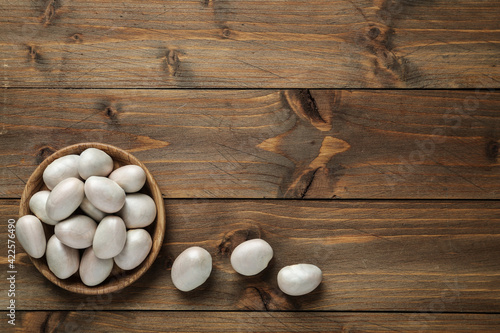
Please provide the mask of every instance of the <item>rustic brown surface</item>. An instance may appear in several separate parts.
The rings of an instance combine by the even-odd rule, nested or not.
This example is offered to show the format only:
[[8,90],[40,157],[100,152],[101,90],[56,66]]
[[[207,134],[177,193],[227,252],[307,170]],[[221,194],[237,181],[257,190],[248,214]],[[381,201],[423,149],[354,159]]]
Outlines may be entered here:
[[127,150],[144,162],[156,178],[165,198],[349,198],[500,199],[500,169],[498,150],[500,135],[500,93],[487,91],[413,91],[375,90],[366,91],[332,90],[75,90],[9,89],[2,91],[2,164],[6,166],[0,175],[0,197],[20,197],[24,184],[39,163],[54,151],[78,142],[105,142]]
[[[22,310],[85,310],[94,303],[102,310],[295,310],[455,312],[500,312],[498,281],[499,277],[500,233],[499,202],[489,201],[467,202],[443,201],[373,201],[221,200],[191,200],[166,200],[167,225],[165,242],[157,260],[143,277],[121,292],[103,296],[74,295],[52,284],[37,271],[20,247],[17,256],[17,309]],[[202,246],[212,254],[214,267],[210,278],[205,285],[190,293],[182,293],[175,289],[170,278],[170,267],[174,258],[186,248],[195,245]],[[229,263],[229,256],[233,248],[244,240],[260,237],[271,243],[276,255],[265,272],[255,277],[243,277],[234,272]],[[276,274],[283,266],[301,262],[313,263],[321,267],[324,273],[323,283],[313,293],[300,297],[288,297],[277,289]],[[16,218],[18,201],[2,200],[0,216]],[[6,242],[5,221],[0,226],[2,242]],[[0,279],[6,279],[6,271],[1,271]],[[1,262],[6,263],[6,256],[2,253]]]
[[[142,1],[0,0],[0,244],[6,244],[8,219],[16,219],[20,197],[28,177],[43,160],[59,149],[78,142],[101,142],[123,148],[145,163],[159,184],[167,209],[167,233],[158,258],[143,277],[121,292],[99,297],[75,295],[50,283],[34,267],[16,243],[16,330],[41,332],[86,330],[105,331],[306,332],[451,331],[495,332],[500,326],[500,167],[498,154],[500,142],[500,93],[493,91],[500,85],[500,7],[496,0],[324,0],[250,1],[204,0]],[[170,282],[170,268],[176,255],[193,244],[211,251],[215,268],[207,283],[192,293],[179,293]],[[258,236],[270,241],[276,253],[268,269],[256,277],[239,277],[229,265],[229,253],[239,242]],[[288,298],[277,288],[276,275],[281,266],[308,260],[324,269],[324,282],[312,294]],[[2,290],[0,331],[13,328],[7,324],[6,307],[12,297]],[[7,248],[0,252],[0,279],[6,281],[8,264]]]
[[[45,311],[35,312],[20,312],[19,317],[20,325],[31,332],[70,332],[77,331],[84,327],[86,331],[152,332],[211,332],[215,333],[230,332],[313,332],[317,333],[344,332],[432,332],[441,333],[447,331],[499,332],[494,328],[500,326],[500,315],[476,314],[445,314],[423,313],[414,314],[402,313],[376,313],[294,312],[178,312],[144,311],[135,312],[125,311],[91,311],[69,312],[64,311],[50,312]],[[5,323],[1,323],[0,327],[6,327]]]
[[400,87],[419,88],[459,88],[498,87],[500,76],[498,61],[500,33],[500,8],[495,0],[474,1],[470,0],[398,1],[392,0],[354,1],[350,0],[240,1],[208,0],[184,1],[132,0],[124,2],[106,0],[72,1],[67,0],[15,1],[1,0],[0,5],[0,65],[2,69],[0,84],[5,87],[85,87],[89,88],[150,87],[289,88],[293,87],[326,88]]

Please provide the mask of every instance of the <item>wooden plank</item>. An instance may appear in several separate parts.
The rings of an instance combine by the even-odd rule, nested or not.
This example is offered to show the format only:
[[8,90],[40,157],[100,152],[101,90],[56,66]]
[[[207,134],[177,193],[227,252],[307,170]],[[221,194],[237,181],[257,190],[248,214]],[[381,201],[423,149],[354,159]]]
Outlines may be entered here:
[[[164,245],[157,260],[146,274],[135,283],[118,293],[92,297],[72,294],[50,283],[36,270],[18,244],[16,262],[16,310],[244,310],[401,311],[424,312],[500,312],[500,214],[500,201],[388,201],[206,200],[193,200],[166,200],[167,226]],[[213,271],[207,283],[191,293],[182,293],[175,289],[170,278],[170,268],[174,259],[185,249],[196,245],[207,249],[213,256]],[[275,255],[266,271],[254,277],[241,277],[231,268],[229,257],[232,249],[246,239],[260,237],[271,243]],[[302,262],[316,264],[324,271],[323,283],[313,293],[300,297],[287,297],[277,287],[276,276],[281,267]],[[18,200],[0,200],[0,244],[6,244],[8,218],[17,218]],[[6,251],[1,251],[0,262],[6,266]],[[6,281],[6,270],[1,270],[0,279]]]
[[[137,312],[123,311],[64,311],[50,312],[46,311],[28,312],[17,313],[16,324],[16,331],[43,332],[77,332],[84,326],[86,331],[107,332],[111,331],[130,332],[210,332],[218,333],[227,332],[318,332],[386,332],[390,331],[405,332],[459,332],[463,331],[488,332],[497,332],[500,325],[500,314],[446,314],[424,313],[358,313],[314,312],[190,312],[141,311]],[[4,319],[0,324],[5,329],[10,328]]]
[[200,1],[153,1],[130,0],[125,3],[107,0],[72,1],[68,0],[33,1],[19,0],[13,5],[9,0],[1,0],[0,5],[0,49],[1,85],[5,87],[85,87],[89,88],[144,87],[295,88],[299,87],[322,88],[378,88],[382,87],[417,88],[456,88],[497,87],[500,80],[500,69],[497,65],[500,48],[500,9],[496,0],[475,1],[471,0],[397,1],[388,0],[358,1],[345,0],[241,1],[214,0]]
[[0,92],[2,102],[0,143],[2,147],[0,181],[0,196],[4,198],[20,197],[25,183],[38,164],[51,153],[73,143],[96,141],[114,145],[127,150],[143,161],[158,181],[165,198],[420,198],[500,199],[500,167],[498,153],[500,134],[500,93],[486,91],[298,90],[71,90],[64,89],[46,90],[7,89]]

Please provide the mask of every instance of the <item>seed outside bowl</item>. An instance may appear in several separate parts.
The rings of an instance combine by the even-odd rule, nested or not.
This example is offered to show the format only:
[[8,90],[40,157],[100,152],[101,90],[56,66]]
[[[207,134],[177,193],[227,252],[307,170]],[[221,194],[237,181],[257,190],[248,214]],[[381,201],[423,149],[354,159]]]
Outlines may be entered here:
[[[157,211],[156,217],[152,224],[145,228],[150,233],[153,242],[151,250],[145,260],[135,269],[127,271],[122,270],[115,265],[109,277],[99,285],[92,287],[84,285],[77,273],[67,279],[60,279],[53,274],[48,267],[45,255],[38,259],[29,256],[31,261],[41,274],[54,284],[62,288],[75,293],[90,295],[108,294],[123,289],[136,281],[148,270],[155,260],[162,246],[165,231],[166,221],[164,203],[159,187],[152,175],[142,162],[126,151],[110,145],[99,143],[81,143],[66,147],[57,151],[44,160],[36,169],[30,177],[22,193],[19,211],[20,217],[29,214],[34,214],[30,211],[29,204],[30,199],[36,192],[47,189],[43,181],[43,173],[46,167],[56,159],[69,154],[79,154],[88,148],[94,148],[101,149],[114,159],[114,169],[122,166],[132,164],[142,167],[146,174],[146,183],[140,192],[147,194],[153,198]],[[42,222],[47,240],[54,234],[54,227]]]

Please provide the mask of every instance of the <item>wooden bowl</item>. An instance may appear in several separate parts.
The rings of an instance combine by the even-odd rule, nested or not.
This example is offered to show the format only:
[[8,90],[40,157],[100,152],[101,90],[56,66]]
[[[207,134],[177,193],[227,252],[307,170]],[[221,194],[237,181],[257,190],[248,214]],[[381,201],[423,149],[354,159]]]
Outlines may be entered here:
[[[121,166],[132,164],[142,167],[146,174],[146,183],[140,192],[150,195],[156,204],[157,212],[156,218],[151,225],[145,228],[150,234],[152,238],[152,247],[147,257],[139,266],[132,270],[125,271],[114,265],[113,270],[108,278],[99,285],[91,287],[84,285],[80,279],[78,272],[67,279],[60,279],[51,272],[48,267],[45,255],[41,258],[37,259],[30,256],[31,261],[40,272],[49,280],[60,287],[72,292],[83,294],[92,295],[104,294],[117,291],[131,284],[142,276],[149,268],[155,260],[162,246],[165,229],[165,213],[164,204],[161,193],[157,184],[150,172],[147,169],[137,158],[123,150],[109,145],[98,143],[81,143],[66,147],[56,152],[44,160],[36,169],[27,182],[21,198],[19,213],[22,216],[29,214],[35,215],[30,211],[29,204],[30,198],[38,191],[47,189],[43,181],[43,173],[45,169],[50,163],[56,159],[69,154],[76,154],[78,155],[88,148],[97,148],[104,151],[114,159],[114,169]],[[54,227],[42,222],[44,227],[47,240],[54,234]]]

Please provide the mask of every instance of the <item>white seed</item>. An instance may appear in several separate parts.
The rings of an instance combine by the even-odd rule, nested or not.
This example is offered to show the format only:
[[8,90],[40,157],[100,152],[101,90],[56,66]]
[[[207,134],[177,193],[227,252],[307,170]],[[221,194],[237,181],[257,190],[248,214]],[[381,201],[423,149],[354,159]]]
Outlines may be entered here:
[[54,227],[54,232],[58,239],[64,244],[75,249],[83,249],[92,245],[93,240],[97,225],[95,221],[89,217],[84,215],[74,215],[60,222]]
[[124,207],[119,211],[118,215],[122,217],[128,229],[129,228],[142,228],[147,226],[151,224],[154,220],[156,216],[156,206],[154,200],[149,196],[145,194],[140,193],[128,194],[126,197]]
[[97,222],[100,222],[106,215],[107,214],[103,212],[95,207],[88,199],[85,196],[80,206],[81,209],[89,216]]
[[16,237],[24,249],[31,257],[36,258],[40,258],[44,255],[46,248],[46,240],[44,230],[41,222],[36,216],[32,215],[26,215],[20,218],[19,218],[16,224]]
[[182,291],[191,291],[204,283],[210,275],[212,268],[212,259],[210,254],[205,249],[195,246],[187,249],[180,254],[175,260],[172,266],[171,273],[172,281],[176,288]]
[[135,268],[141,264],[150,252],[152,245],[152,240],[150,234],[146,230],[142,229],[132,229],[127,232],[125,245],[123,249],[118,255],[113,258],[118,267],[124,270],[130,270]]
[[47,244],[47,250],[46,255],[47,263],[49,268],[57,277],[61,279],[65,279],[71,276],[78,271],[80,261],[79,256],[79,251],[65,245],[58,239],[56,235],[52,235]]
[[88,247],[85,251],[82,256],[79,271],[80,277],[83,283],[88,286],[95,286],[99,284],[105,280],[110,274],[112,270],[113,266],[113,259],[101,259],[95,256],[94,252],[92,247]]
[[119,254],[123,250],[127,237],[127,233],[125,224],[121,218],[117,216],[109,215],[104,218],[99,224],[95,232],[92,246],[96,257],[103,259],[107,259],[112,258]]
[[119,185],[123,188],[126,193],[131,193],[139,191],[144,185],[146,180],[146,175],[144,171],[140,166],[134,165],[126,165],[115,170],[109,175],[109,179],[113,180]]
[[51,192],[46,203],[46,213],[49,218],[56,221],[60,221],[70,216],[80,205],[84,196],[84,185],[82,181],[73,177],[65,179],[55,186],[55,187]]
[[59,158],[50,163],[45,169],[43,173],[43,178],[44,182],[48,188],[52,190],[55,186],[63,180],[70,177],[79,178],[78,166],[79,158],[81,158],[77,155],[71,154]]
[[78,166],[78,170],[80,175],[83,179],[87,179],[92,176],[108,176],[113,169],[113,161],[111,157],[106,153],[100,149],[92,148],[88,148],[80,154],[80,158]]
[[39,191],[32,196],[29,202],[30,209],[41,221],[46,223],[50,225],[54,225],[58,223],[58,221],[53,220],[49,218],[46,212],[46,203],[48,198],[50,194],[50,191]]
[[243,275],[248,276],[256,275],[266,268],[273,255],[273,251],[270,245],[265,241],[261,239],[252,239],[242,243],[235,248],[232,253],[230,258],[231,264],[234,270]]
[[114,213],[119,211],[123,206],[125,202],[125,191],[115,182],[105,177],[91,176],[85,181],[85,195],[90,202],[98,209],[106,213]]
[[293,296],[300,296],[311,292],[318,287],[322,280],[322,271],[317,266],[309,264],[295,264],[297,265],[286,266],[279,271],[277,278],[279,288],[286,294]]

